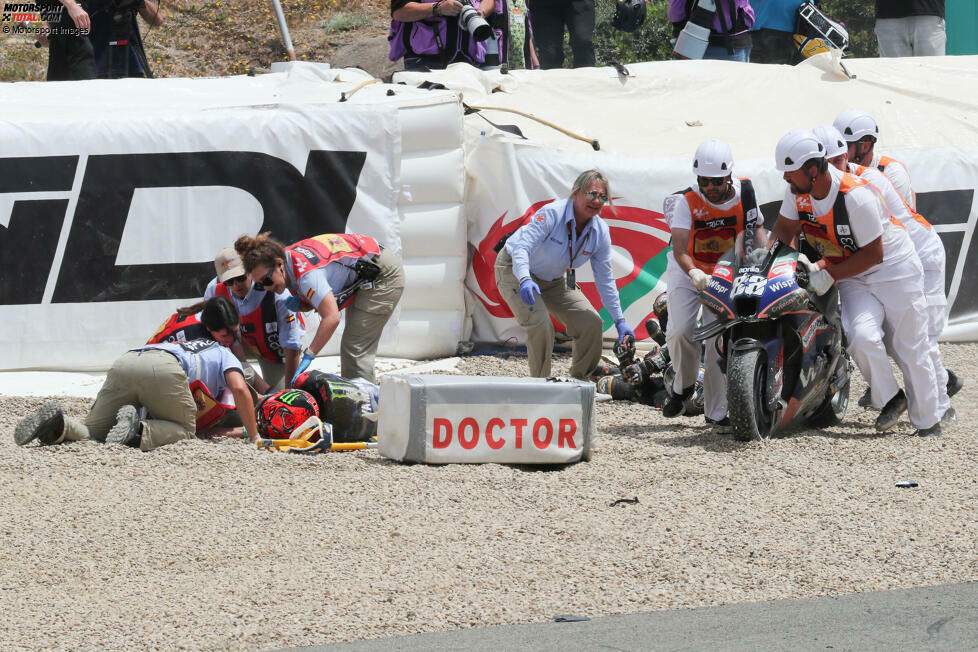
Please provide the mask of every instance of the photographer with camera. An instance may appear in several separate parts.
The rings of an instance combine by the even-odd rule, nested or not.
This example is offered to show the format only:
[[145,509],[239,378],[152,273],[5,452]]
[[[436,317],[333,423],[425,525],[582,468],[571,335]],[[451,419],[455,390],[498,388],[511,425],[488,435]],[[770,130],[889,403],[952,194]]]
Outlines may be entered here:
[[94,52],[96,72],[98,78],[153,77],[145,53],[136,17],[137,12],[149,26],[160,26],[164,21],[157,4],[151,0],[90,0],[91,8],[91,30],[89,36]]
[[493,35],[492,30],[484,17],[494,10],[495,0],[391,0],[391,25],[388,37],[390,44],[389,60],[394,61],[403,58],[405,70],[419,70],[444,69],[451,63],[464,62],[480,68],[484,65],[487,51],[486,42]]

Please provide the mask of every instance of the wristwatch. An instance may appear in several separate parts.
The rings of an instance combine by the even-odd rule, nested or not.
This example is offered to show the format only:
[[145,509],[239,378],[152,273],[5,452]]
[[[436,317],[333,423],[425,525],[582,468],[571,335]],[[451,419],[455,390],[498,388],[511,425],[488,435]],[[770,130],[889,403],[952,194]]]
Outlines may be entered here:
[[432,4],[432,17],[440,17],[440,14],[438,8],[442,0],[438,0]]

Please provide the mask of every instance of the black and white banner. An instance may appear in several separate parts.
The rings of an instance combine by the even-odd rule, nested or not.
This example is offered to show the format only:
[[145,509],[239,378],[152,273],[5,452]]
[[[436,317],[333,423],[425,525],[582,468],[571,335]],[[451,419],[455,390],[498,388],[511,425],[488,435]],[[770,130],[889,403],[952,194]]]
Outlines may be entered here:
[[322,233],[351,231],[369,234],[398,251],[400,247],[396,207],[401,136],[395,107],[332,104],[327,110],[317,107],[219,109],[179,114],[102,114],[14,124],[0,122],[0,251],[0,369],[37,368],[104,368],[127,348],[144,343],[176,306],[197,301],[214,273],[213,257],[241,234],[268,231],[285,243]]

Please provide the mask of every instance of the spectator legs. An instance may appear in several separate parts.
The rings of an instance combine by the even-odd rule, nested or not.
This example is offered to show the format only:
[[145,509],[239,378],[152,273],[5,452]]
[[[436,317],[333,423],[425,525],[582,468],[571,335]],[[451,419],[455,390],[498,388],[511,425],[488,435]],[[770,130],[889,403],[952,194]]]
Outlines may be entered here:
[[573,68],[590,67],[595,66],[595,58],[593,42],[593,36],[595,24],[595,0],[571,0],[566,4],[565,15],[569,33],[569,39],[573,54]]

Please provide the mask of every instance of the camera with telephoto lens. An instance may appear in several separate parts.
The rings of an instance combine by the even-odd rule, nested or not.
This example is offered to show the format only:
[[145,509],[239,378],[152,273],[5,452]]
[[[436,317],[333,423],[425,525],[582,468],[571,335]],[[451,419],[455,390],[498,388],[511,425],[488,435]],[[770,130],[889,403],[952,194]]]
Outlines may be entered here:
[[462,1],[463,6],[458,16],[459,24],[468,31],[474,40],[479,41],[486,41],[492,34],[492,30],[487,21],[480,16],[478,12],[470,3]]

